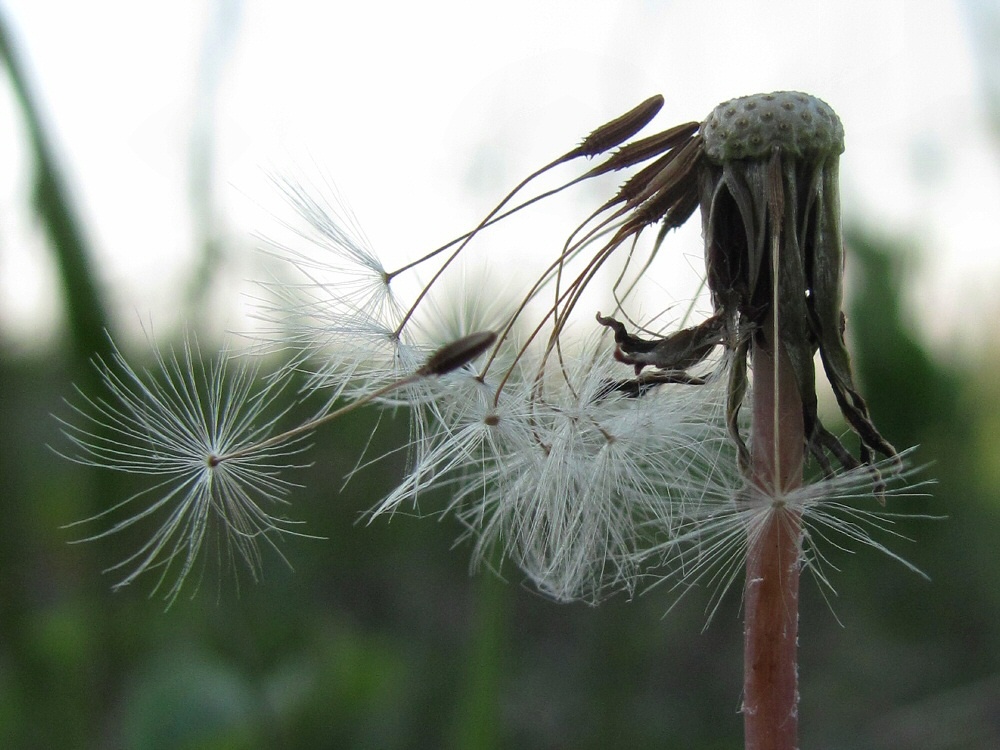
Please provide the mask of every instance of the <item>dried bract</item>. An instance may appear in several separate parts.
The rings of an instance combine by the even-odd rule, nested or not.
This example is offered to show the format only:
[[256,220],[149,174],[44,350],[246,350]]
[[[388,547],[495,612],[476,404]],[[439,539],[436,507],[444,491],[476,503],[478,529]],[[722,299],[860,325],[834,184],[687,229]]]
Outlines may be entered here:
[[[841,309],[844,261],[840,211],[838,162],[844,148],[843,127],[832,109],[817,98],[797,92],[779,92],[739,98],[723,103],[712,112],[702,127],[705,156],[700,165],[700,194],[708,280],[717,314],[724,316],[731,331],[754,332],[776,317],[780,345],[790,358],[803,403],[806,440],[812,454],[830,474],[829,451],[847,470],[859,465],[842,444],[818,420],[813,357],[818,350],[842,414],[861,440],[861,462],[872,464],[876,453],[892,458],[897,453],[873,425],[865,402],[855,385],[844,339],[845,317]],[[743,362],[736,362],[735,391],[743,390]],[[732,399],[730,419],[734,424],[742,398]],[[747,350],[736,350],[740,359],[745,361]]]

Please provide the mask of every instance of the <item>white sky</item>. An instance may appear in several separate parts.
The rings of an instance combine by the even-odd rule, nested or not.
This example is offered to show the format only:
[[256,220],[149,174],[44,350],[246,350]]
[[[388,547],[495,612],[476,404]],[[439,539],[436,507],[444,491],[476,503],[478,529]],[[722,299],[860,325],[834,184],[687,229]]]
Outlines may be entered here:
[[[7,15],[24,53],[98,257],[98,270],[122,321],[148,319],[174,325],[178,301],[195,257],[196,232],[189,195],[191,142],[206,70],[219,69],[218,89],[212,97],[215,198],[222,226],[251,253],[252,233],[266,224],[267,200],[254,190],[262,170],[312,159],[337,182],[378,251],[401,258],[433,247],[474,225],[502,193],[526,174],[576,143],[585,133],[654,93],[663,93],[667,103],[653,128],[704,117],[717,103],[735,96],[779,89],[806,90],[831,103],[845,124],[848,145],[841,167],[846,215],[886,234],[911,241],[919,273],[909,296],[915,316],[941,348],[973,346],[978,335],[974,321],[997,315],[995,285],[1000,276],[1000,236],[987,225],[1000,207],[999,150],[989,141],[965,18],[957,2],[856,1],[678,2],[588,0],[400,3],[266,0],[180,0],[168,4],[125,0],[7,0]],[[22,343],[44,341],[58,321],[58,295],[48,254],[26,208],[27,164],[19,120],[5,82],[0,91],[0,334]],[[699,253],[696,230],[677,239],[682,266]],[[509,251],[523,257],[554,250],[527,242]],[[232,306],[218,328],[231,327],[240,296],[232,289]],[[250,259],[235,264],[237,275],[255,276]],[[560,237],[571,226],[544,213]]]

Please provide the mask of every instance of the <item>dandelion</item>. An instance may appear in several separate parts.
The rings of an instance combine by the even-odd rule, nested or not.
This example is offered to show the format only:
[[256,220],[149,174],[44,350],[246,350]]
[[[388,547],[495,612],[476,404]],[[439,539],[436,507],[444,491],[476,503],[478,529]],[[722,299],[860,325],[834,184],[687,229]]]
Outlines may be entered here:
[[[289,487],[276,473],[312,430],[366,403],[410,411],[409,470],[397,487],[372,510],[372,518],[420,505],[432,487],[448,491],[437,512],[457,517],[472,543],[474,564],[508,558],[553,599],[596,601],[610,591],[634,591],[640,583],[673,580],[680,591],[702,583],[714,587],[709,612],[744,570],[745,682],[743,712],[748,747],[792,748],[797,744],[797,605],[800,571],[808,567],[830,591],[828,547],[868,544],[906,564],[876,537],[893,533],[887,501],[915,494],[905,459],[878,431],[853,380],[842,312],[843,257],[837,164],[844,147],[844,130],[832,108],[817,98],[792,91],[733,99],[718,106],[704,122],[688,122],[630,141],[654,119],[664,100],[655,96],[592,132],[576,146],[521,181],[471,231],[394,270],[382,266],[340,200],[323,201],[296,184],[280,183],[301,222],[287,225],[305,246],[274,244],[302,280],[267,284],[274,297],[265,313],[280,341],[294,351],[293,361],[259,392],[251,392],[245,372],[224,388],[220,369],[208,372],[208,399],[201,400],[193,355],[159,359],[167,384],[134,373],[116,353],[118,373],[101,369],[112,396],[78,411],[95,429],[66,426],[85,463],[166,478],[147,494],[161,497],[99,538],[161,511],[169,520],[127,564],[135,566],[125,583],[149,568],[180,562],[180,579],[167,590],[174,597],[197,556],[208,518],[215,517],[256,570],[256,537],[270,538],[288,528],[260,507],[282,501]],[[508,308],[483,303],[485,285],[454,306],[448,303],[479,234],[563,190],[614,171],[626,174],[620,188],[574,228],[529,288]],[[710,309],[641,316],[638,294],[667,235],[701,209]],[[263,416],[293,368],[310,372],[306,391],[326,394],[317,416],[272,437],[273,420]],[[843,416],[859,444],[857,456],[818,419],[814,359],[818,353]],[[597,162],[553,189],[531,195],[533,180],[549,171],[567,169],[583,157]],[[585,307],[586,292],[610,273],[608,315]],[[816,461],[819,479],[804,482],[806,459]],[[405,276],[417,291],[408,299],[396,280]],[[148,497],[143,492],[109,511]]]
[[[441,277],[479,231],[553,193],[610,171],[635,170],[621,188],[577,227],[510,317],[469,392],[477,408],[435,407],[411,474],[378,510],[384,512],[435,484],[455,487],[450,506],[477,538],[477,555],[499,544],[541,589],[560,599],[596,596],[609,585],[631,589],[638,579],[638,562],[658,555],[676,567],[684,584],[710,579],[725,590],[745,565],[746,675],[743,707],[748,747],[793,747],[797,744],[797,602],[800,570],[809,563],[823,582],[821,541],[836,535],[890,552],[870,535],[890,513],[852,509],[859,494],[886,502],[888,483],[908,476],[895,449],[877,430],[852,376],[841,306],[843,259],[837,164],[845,143],[842,125],[832,109],[818,98],[792,91],[733,99],[718,106],[703,123],[686,123],[621,146],[659,107],[654,99],[610,123],[518,185],[473,231],[405,268],[433,262],[440,264],[396,329],[404,332]],[[634,322],[627,311],[631,296],[670,231],[701,208],[707,279],[713,311],[703,322],[658,334]],[[614,315],[596,315],[614,345],[604,362],[571,351],[567,333],[585,289],[612,263],[617,263]],[[857,457],[818,419],[813,360],[818,352],[844,418],[861,443]],[[513,203],[534,177],[583,156],[605,155],[600,163],[554,190]],[[699,433],[677,428],[686,412],[727,433],[725,443],[710,429]],[[802,485],[805,456],[815,459],[825,479]],[[606,366],[608,360],[632,367],[634,379],[621,378]],[[642,247],[639,239],[651,226],[658,229],[652,246]],[[732,472],[721,471],[729,446],[734,454]],[[747,396],[753,398],[749,420],[741,412]],[[548,298],[538,319],[531,307]]]
[[[797,743],[798,691],[796,654],[798,626],[797,604],[803,533],[802,508],[786,499],[802,484],[804,450],[808,449],[829,475],[833,470],[824,453],[829,449],[849,472],[859,465],[838,440],[820,424],[816,412],[813,357],[819,351],[842,413],[861,440],[861,460],[872,467],[876,452],[895,460],[897,451],[879,434],[853,381],[844,338],[844,316],[841,310],[843,255],[839,207],[838,160],[844,148],[842,125],[833,110],[819,99],[792,91],[738,98],[717,106],[703,126],[705,160],[699,172],[708,280],[715,307],[737,330],[750,332],[735,349],[736,361],[731,371],[729,422],[753,496],[771,501],[749,503],[764,509],[757,522],[749,526],[746,552],[744,725],[748,747],[795,747]],[[735,421],[745,391],[747,352],[752,353],[754,381],[751,448],[745,446]]]
[[[708,116],[628,143],[659,111],[663,99],[656,96],[594,131],[572,149],[521,181],[473,230],[399,268],[386,271],[349,221],[333,221],[323,212],[338,201],[318,201],[296,187],[283,188],[299,211],[329,269],[348,273],[342,286],[318,280],[324,260],[302,263],[307,254],[292,250],[292,262],[306,275],[304,304],[285,288],[283,310],[316,321],[303,327],[303,362],[320,355],[319,380],[333,384],[333,394],[369,399],[440,343],[427,333],[445,327],[458,337],[478,326],[461,322],[473,306],[440,327],[442,280],[462,273],[456,265],[480,232],[556,193],[609,172],[631,172],[619,190],[581,223],[511,312],[489,315],[488,329],[500,331],[480,367],[461,367],[430,384],[423,381],[376,399],[387,406],[412,406],[411,470],[372,514],[390,513],[419,499],[431,487],[449,487],[453,496],[443,509],[465,522],[479,561],[499,546],[541,589],[560,599],[594,598],[608,588],[632,589],[639,579],[635,563],[652,549],[673,550],[693,541],[689,524],[703,516],[701,498],[774,496],[773,508],[788,510],[788,496],[800,485],[806,451],[829,480],[866,466],[875,496],[882,497],[879,471],[897,465],[896,451],[877,431],[851,375],[840,302],[843,264],[836,163],[843,146],[843,127],[828,105],[804,94],[781,92],[727,101]],[[667,330],[636,322],[628,307],[669,231],[686,222],[699,207],[704,228],[706,275],[713,311],[701,322]],[[603,338],[583,349],[567,335],[587,288],[614,263],[614,313],[596,316]],[[818,351],[845,418],[862,443],[858,458],[819,422],[812,356]],[[602,160],[553,190],[522,198],[534,178],[584,157]],[[409,303],[388,290],[397,278],[421,272],[428,279]],[[800,529],[784,551],[798,576]],[[747,420],[741,406],[752,391],[754,415]],[[639,244],[647,228],[658,232],[650,247]]]

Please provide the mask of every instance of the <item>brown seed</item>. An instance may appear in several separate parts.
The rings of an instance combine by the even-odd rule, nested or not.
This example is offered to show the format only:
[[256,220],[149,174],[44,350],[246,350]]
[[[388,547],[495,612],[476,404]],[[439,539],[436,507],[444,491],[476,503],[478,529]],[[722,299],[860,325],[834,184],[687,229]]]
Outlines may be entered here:
[[424,365],[417,370],[417,375],[424,376],[440,376],[453,371],[465,365],[487,350],[496,340],[496,333],[492,331],[481,331],[466,336],[443,346],[434,352],[427,360]]
[[664,102],[662,95],[655,95],[619,117],[599,127],[584,139],[578,148],[572,152],[574,156],[594,156],[618,145],[640,131],[652,120],[662,107]]

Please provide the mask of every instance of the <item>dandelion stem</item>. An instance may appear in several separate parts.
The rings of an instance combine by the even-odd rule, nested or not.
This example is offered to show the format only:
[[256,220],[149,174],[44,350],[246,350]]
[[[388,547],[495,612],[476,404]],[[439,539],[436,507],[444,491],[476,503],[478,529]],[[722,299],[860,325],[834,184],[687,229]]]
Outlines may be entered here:
[[749,530],[745,598],[745,672],[743,709],[746,750],[791,750],[798,747],[797,734],[798,702],[797,665],[798,594],[800,569],[801,527],[799,513],[784,504],[783,497],[801,484],[804,447],[802,404],[790,360],[783,347],[774,344],[776,328],[767,324],[754,341],[753,366],[752,480],[760,498],[769,503]]

